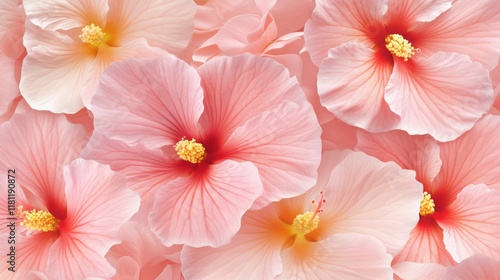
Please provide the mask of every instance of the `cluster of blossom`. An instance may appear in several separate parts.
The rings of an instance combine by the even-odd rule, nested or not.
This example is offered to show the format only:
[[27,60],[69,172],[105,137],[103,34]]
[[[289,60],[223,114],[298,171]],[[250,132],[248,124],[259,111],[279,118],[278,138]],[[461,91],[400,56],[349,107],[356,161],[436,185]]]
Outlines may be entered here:
[[308,279],[500,279],[500,7],[496,0],[40,0],[1,0],[0,5],[0,142],[0,187],[5,198],[0,199],[0,279]]

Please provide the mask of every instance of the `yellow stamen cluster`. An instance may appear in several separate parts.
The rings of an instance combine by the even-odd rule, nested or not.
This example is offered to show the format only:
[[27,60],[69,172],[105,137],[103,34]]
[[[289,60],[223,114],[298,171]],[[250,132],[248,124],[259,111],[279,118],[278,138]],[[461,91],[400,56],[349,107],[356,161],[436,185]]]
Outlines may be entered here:
[[92,23],[92,24],[85,26],[81,31],[81,35],[80,33],[79,37],[83,43],[87,43],[96,46],[100,45],[103,41],[106,35],[107,34],[102,31],[102,28]]
[[23,206],[18,206],[18,216],[23,219],[20,225],[25,227],[29,230],[34,230],[46,232],[53,231],[57,230],[58,221],[50,212],[43,210],[39,210],[33,209],[30,211],[23,211]]
[[403,58],[405,62],[406,61],[415,54],[415,50],[411,43],[402,36],[398,34],[390,34],[385,38],[386,48],[394,55]]
[[431,196],[428,192],[424,192],[422,201],[420,203],[420,215],[422,216],[426,216],[434,213],[435,211],[435,206],[434,201],[431,197]]
[[206,155],[205,149],[201,143],[197,143],[195,139],[187,140],[183,139],[176,143],[174,147],[177,152],[180,158],[186,161],[190,162],[194,164],[202,162],[205,159]]
[[313,217],[314,213],[309,211],[305,212],[296,216],[293,222],[293,226],[294,230],[298,233],[304,234],[304,235],[309,233],[316,229],[318,227],[319,221],[319,215],[315,215],[315,217]]

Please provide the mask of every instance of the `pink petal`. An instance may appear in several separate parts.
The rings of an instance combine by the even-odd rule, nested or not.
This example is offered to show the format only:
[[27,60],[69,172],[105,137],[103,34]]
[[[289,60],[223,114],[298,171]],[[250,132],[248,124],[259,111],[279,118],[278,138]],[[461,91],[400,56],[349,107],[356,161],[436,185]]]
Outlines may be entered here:
[[450,216],[447,220],[438,220],[439,225],[443,227],[444,241],[447,249],[456,261],[461,261],[471,256],[475,253],[480,253],[496,259],[500,259],[500,230],[500,190],[490,190],[486,185],[472,185],[463,189],[458,195],[456,200],[449,206]]
[[278,32],[277,37],[300,30],[302,30],[306,22],[310,17],[315,5],[315,1],[309,0],[293,0],[291,1],[276,1],[276,3],[271,10],[271,13],[276,23]]
[[257,169],[254,165],[248,162],[239,163],[228,160],[215,165],[200,166],[192,176],[177,178],[161,188],[157,193],[153,209],[149,216],[149,221],[152,229],[167,247],[173,244],[184,244],[197,247],[204,246],[216,247],[228,243],[240,227],[241,216],[250,208],[256,198],[262,194],[262,186]]
[[497,148],[500,147],[500,116],[486,116],[481,120],[468,132],[456,140],[451,142],[440,144],[441,156],[443,163],[440,174],[436,179],[436,185],[445,192],[451,197],[455,197],[464,187],[470,184],[485,184],[492,188],[500,190],[500,150]]
[[429,22],[435,20],[440,15],[451,7],[453,1],[449,0],[439,0],[435,1],[421,0],[410,0],[412,1],[405,0],[401,1],[395,0],[388,0],[388,10],[386,14],[386,21],[390,23],[395,22],[399,25],[409,28],[417,22]]
[[394,271],[397,276],[401,277],[401,279],[415,279],[438,280],[442,280],[443,275],[446,273],[446,267],[442,265],[435,263],[427,263],[405,262],[401,262],[394,265],[393,266]]
[[321,155],[320,128],[311,107],[305,103],[301,105],[291,102],[285,102],[271,110],[260,114],[249,120],[243,125],[235,129],[232,135],[221,149],[226,153],[228,158],[240,161],[250,161],[257,167],[264,189],[264,194],[257,199],[252,208],[261,208],[271,202],[301,194],[308,190],[315,184]]
[[[92,108],[95,118],[95,124],[96,130],[111,138],[121,140],[129,144],[143,143],[147,148],[154,148],[166,145],[173,145],[184,137],[188,138],[197,137],[197,122],[203,110],[203,94],[200,84],[200,79],[195,70],[182,61],[170,55],[148,60],[132,59],[122,62],[112,64],[102,76],[100,85],[92,101]],[[120,118],[116,118],[119,114]]]
[[328,279],[392,279],[393,272],[390,265],[392,258],[386,251],[383,245],[376,239],[370,236],[366,236],[355,234],[336,234],[329,238],[316,242],[309,242],[307,248],[296,248],[296,245],[282,251],[283,267],[283,273],[274,279],[309,279],[313,280]]
[[18,184],[31,193],[38,200],[55,216],[65,216],[66,199],[64,194],[63,167],[77,157],[89,139],[82,126],[69,123],[63,115],[55,115],[48,112],[32,111],[22,115],[17,114],[9,121],[0,126],[0,134],[2,161],[0,162],[1,170],[16,169],[16,172],[22,174],[19,179]]
[[375,132],[386,131],[393,128],[399,122],[399,117],[390,110],[384,99],[384,90],[391,74],[392,66],[379,58],[376,53],[364,45],[357,43],[348,43],[330,50],[327,58],[321,63],[318,75],[318,91],[322,105],[344,122]]
[[419,204],[422,198],[422,185],[415,180],[415,172],[403,169],[392,162],[385,163],[359,152],[349,154],[336,166],[332,169],[332,163],[339,154],[332,152],[323,154],[323,163],[319,170],[319,178],[318,183],[309,193],[317,195],[320,191],[324,191],[327,203],[323,206],[324,212],[320,214],[321,226],[324,232],[320,235],[325,236],[337,233],[356,233],[370,235],[381,240],[389,253],[394,255],[402,249],[408,239],[410,232],[418,221]]
[[319,66],[323,58],[327,57],[328,50],[339,46],[347,42],[366,42],[368,46],[372,45],[370,36],[374,36],[377,30],[383,30],[383,16],[387,9],[387,5],[385,0],[363,0],[359,1],[341,0],[321,0],[316,2],[316,6],[309,21],[306,24],[304,29],[307,48],[311,55],[312,61]]
[[469,280],[491,280],[500,279],[500,262],[489,258],[483,255],[477,254],[467,259],[466,259],[456,266],[448,268],[446,273],[442,279],[447,280],[454,280],[458,279]]
[[69,1],[55,0],[40,1],[34,0],[23,0],[23,3],[28,19],[35,24],[45,29],[54,30],[61,29],[66,30],[77,27],[81,28],[86,25],[93,23],[101,26],[104,22],[108,9],[107,0],[73,0]]
[[[130,276],[136,274],[136,278],[131,279],[156,279],[162,274],[167,266],[178,271],[178,278],[181,274],[180,267],[180,251],[182,246],[165,247],[148,226],[137,222],[128,222],[121,227],[120,232],[121,243],[113,246],[107,254],[106,258],[117,270],[117,275],[112,279],[130,279]],[[173,277],[168,278],[158,278],[159,279],[172,279]]]
[[440,149],[436,141],[431,137],[427,135],[423,136],[411,136],[402,131],[392,131],[384,133],[373,134],[358,129],[358,144],[356,148],[385,162],[389,161],[393,161],[403,168],[416,171],[416,179],[426,186],[430,185],[439,172],[441,168]]
[[19,94],[19,88],[18,83],[15,76],[15,62],[13,59],[9,58],[0,52],[0,65],[3,65],[0,69],[0,82],[1,86],[0,93],[1,100],[0,101],[0,116],[4,114],[8,111],[15,99]]
[[50,279],[82,279],[86,277],[111,277],[115,272],[111,266],[104,257],[113,244],[119,243],[119,228],[139,209],[139,196],[125,187],[125,178],[120,174],[111,171],[109,167],[100,164],[94,161],[88,161],[81,159],[77,159],[64,169],[64,177],[66,185],[66,194],[68,206],[67,217],[58,224],[61,231],[59,239],[55,242],[49,253],[49,264],[47,270],[47,274]]
[[23,40],[23,36],[25,29],[25,24],[26,18],[23,6],[21,5],[19,0],[6,0],[4,1],[0,1],[0,11],[3,11],[0,15],[0,20],[2,23],[0,26],[0,43],[0,52],[12,59],[17,59],[24,53]]
[[395,68],[387,86],[385,98],[392,111],[401,116],[401,122],[398,127],[412,134],[429,134],[439,141],[448,141],[453,140],[471,128],[477,121],[491,106],[493,92],[487,71],[478,63],[472,63],[467,56],[454,53],[450,54],[440,52],[428,58],[411,60],[405,63],[402,59],[395,60]]
[[109,4],[109,13],[107,19],[107,27],[117,34],[117,39],[112,38],[111,41],[114,45],[122,46],[140,38],[144,38],[150,46],[162,48],[173,54],[178,54],[186,47],[192,35],[194,18],[196,6],[192,1],[186,0],[172,0],[168,1],[156,0],[131,0],[127,1],[115,0],[108,0]]
[[421,217],[420,221],[412,231],[409,239],[402,251],[394,258],[394,263],[404,262],[405,261],[423,263],[435,263],[447,266],[456,264],[448,251],[447,251],[443,242],[443,231],[433,219],[428,217]]
[[147,42],[143,39],[138,39],[119,47],[112,47],[106,44],[101,45],[95,58],[87,73],[87,78],[83,86],[82,96],[84,104],[87,108],[91,108],[90,102],[98,87],[100,77],[110,64],[116,61],[122,61],[131,58],[154,58],[166,54],[164,50],[148,46]]
[[230,243],[217,248],[205,247],[200,248],[184,247],[181,256],[183,275],[188,279],[272,279],[282,271],[280,252],[283,245],[286,241],[283,234],[288,230],[287,225],[280,220],[274,211],[274,206],[272,205],[256,211],[248,211],[243,217],[240,231],[233,237]]
[[20,82],[20,89],[21,93],[31,107],[37,110],[48,110],[57,113],[74,113],[83,108],[81,93],[81,89],[86,78],[87,72],[93,60],[93,55],[89,53],[81,42],[77,42],[66,35],[48,30],[42,30],[28,23],[25,38],[25,43],[29,54],[25,57],[22,68],[22,74]]
[[206,138],[217,137],[221,143],[225,142],[236,128],[242,125],[249,119],[265,111],[271,110],[287,100],[303,105],[307,101],[295,78],[291,78],[286,68],[269,58],[264,58],[245,54],[234,57],[226,57],[208,62],[201,66],[198,71],[202,79],[202,85],[205,92],[204,104],[206,111],[200,119],[200,124],[206,131]]
[[440,51],[450,53],[456,52],[470,56],[472,61],[481,63],[489,70],[493,69],[497,64],[500,54],[500,7],[496,0],[466,0],[464,1],[453,1],[452,7],[436,19],[429,23],[418,26],[412,31],[419,35],[418,41],[414,45],[419,47],[425,52],[435,53]]

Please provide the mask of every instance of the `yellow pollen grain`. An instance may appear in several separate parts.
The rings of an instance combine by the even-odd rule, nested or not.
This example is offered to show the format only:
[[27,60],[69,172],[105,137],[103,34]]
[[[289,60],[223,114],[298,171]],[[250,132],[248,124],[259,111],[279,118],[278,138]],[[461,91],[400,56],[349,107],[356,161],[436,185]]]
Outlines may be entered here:
[[102,31],[102,28],[92,23],[92,24],[88,25],[83,28],[82,27],[81,33],[79,37],[83,43],[87,43],[90,44],[94,46],[98,46],[103,42],[106,35],[107,34]]
[[43,210],[39,210],[33,209],[30,211],[23,211],[23,206],[18,206],[18,216],[23,219],[20,225],[25,227],[29,230],[33,230],[47,232],[56,230],[58,225],[58,221],[50,212]]
[[177,152],[177,155],[182,159],[191,163],[196,164],[201,162],[205,159],[206,155],[205,149],[201,143],[197,143],[195,139],[187,140],[183,139],[176,143],[174,147]]
[[295,217],[292,225],[295,232],[303,234],[307,234],[311,232],[317,228],[319,223],[319,215],[315,215],[313,218],[314,213],[309,211],[306,212],[302,214],[299,214]]
[[396,56],[404,59],[404,61],[408,61],[408,59],[414,55],[415,55],[415,50],[411,43],[402,36],[398,34],[389,34],[385,39],[386,47],[391,53],[392,54]]
[[431,197],[431,196],[428,192],[424,192],[422,201],[420,203],[420,215],[422,216],[426,216],[434,213],[435,211],[435,206],[434,201]]

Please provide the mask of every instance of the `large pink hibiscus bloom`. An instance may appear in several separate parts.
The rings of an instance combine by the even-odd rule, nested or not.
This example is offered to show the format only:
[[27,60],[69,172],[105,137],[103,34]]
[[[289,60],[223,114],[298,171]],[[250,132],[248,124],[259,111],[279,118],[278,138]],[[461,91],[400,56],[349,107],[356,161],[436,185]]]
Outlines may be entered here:
[[347,123],[375,132],[379,132],[397,129],[405,130],[410,134],[429,134],[439,141],[450,141],[467,131],[487,112],[492,103],[493,91],[488,72],[496,66],[500,53],[500,7],[496,0],[463,0],[459,1],[443,0],[436,1],[418,0],[320,0],[305,28],[306,43],[313,61],[321,67],[318,76],[318,89],[322,104],[339,118]]
[[130,0],[126,1],[116,0],[51,0],[45,1],[25,0],[24,4],[28,20],[24,40],[28,53],[23,65],[20,87],[22,94],[32,108],[55,112],[74,113],[86,106],[90,107],[90,100],[96,89],[101,73],[113,62],[135,57],[147,57],[158,56],[166,51],[176,54],[180,53],[190,40],[193,27],[193,21],[196,5],[190,0],[173,0],[169,1],[155,0]]
[[205,247],[201,248],[184,247],[181,256],[183,273],[187,279],[276,279],[323,279],[392,279],[393,274],[390,265],[393,256],[401,250],[418,218],[417,214],[422,186],[415,179],[415,173],[401,168],[393,163],[384,163],[363,153],[357,152],[328,152],[323,154],[317,185],[303,195],[279,201],[259,210],[247,212],[243,217],[241,230],[234,237],[229,244],[216,248]]
[[410,239],[400,254],[395,257],[395,262],[404,262],[436,263],[447,266],[455,264],[477,253],[500,260],[500,186],[500,130],[500,116],[487,116],[479,121],[472,129],[454,141],[439,144],[429,136],[410,136],[403,132],[388,132],[374,135],[360,132],[357,148],[379,158],[384,161],[394,161],[404,168],[415,170],[419,181],[425,186],[420,209],[420,220],[411,233]]
[[194,246],[218,246],[227,242],[239,230],[241,215],[251,207],[262,207],[270,202],[301,194],[313,186],[316,181],[321,149],[320,128],[311,105],[307,101],[295,78],[291,78],[285,67],[272,60],[247,54],[235,57],[217,59],[205,64],[196,70],[177,58],[169,56],[148,60],[132,60],[113,64],[102,77],[100,86],[92,101],[96,132],[84,153],[85,158],[96,159],[127,175],[132,187],[143,197],[143,213],[149,213],[149,221],[152,229],[167,246],[177,243],[185,243]]
[[[1,164],[1,181],[11,183],[16,197],[10,197],[15,204],[9,203],[3,198],[0,203],[3,210],[0,215],[5,222],[9,218],[18,219],[9,221],[15,223],[14,243],[2,242],[0,249],[4,252],[1,257],[2,267],[0,279],[25,279],[30,270],[42,272],[50,279],[83,279],[87,277],[95,277],[110,278],[116,271],[105,259],[105,255],[111,246],[119,242],[118,230],[139,208],[139,196],[125,187],[125,177],[96,162],[79,159],[74,160],[88,140],[83,127],[79,125],[70,124],[63,115],[55,115],[45,112],[32,111],[23,115],[16,115],[9,121],[0,126],[2,144],[0,151],[3,156]],[[12,236],[11,228],[3,226],[0,230],[2,236]],[[13,250],[16,256],[15,263],[6,263],[12,259],[6,254]],[[7,185],[2,183],[2,191],[7,195]],[[6,268],[15,265],[15,274]]]

